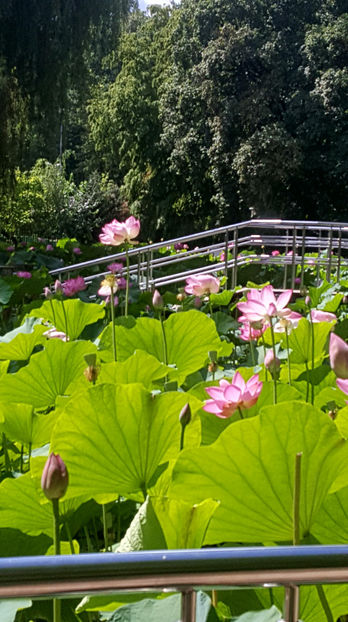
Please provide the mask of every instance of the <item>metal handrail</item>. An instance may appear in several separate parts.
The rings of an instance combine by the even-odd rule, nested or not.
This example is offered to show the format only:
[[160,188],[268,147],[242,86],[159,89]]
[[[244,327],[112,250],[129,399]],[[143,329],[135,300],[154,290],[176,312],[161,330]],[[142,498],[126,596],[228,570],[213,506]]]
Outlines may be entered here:
[[[317,280],[319,281],[320,269],[325,268],[327,280],[331,279],[331,272],[335,269],[337,278],[339,278],[343,258],[341,253],[348,250],[348,223],[334,223],[314,221],[303,221],[272,219],[257,219],[238,223],[143,246],[139,246],[129,249],[128,254],[131,261],[136,260],[130,267],[130,276],[137,279],[140,288],[150,290],[165,284],[178,283],[191,274],[202,272],[224,273],[227,278],[231,271],[231,287],[237,286],[238,270],[245,263],[253,263],[274,264],[284,267],[284,289],[289,279],[292,289],[295,284],[296,266],[301,265],[301,285],[303,281],[306,250],[318,252],[318,257],[314,259],[317,270]],[[124,260],[126,256],[125,252],[119,252],[108,256],[78,263],[52,270],[50,274],[61,279],[68,277],[71,272],[91,270],[98,266],[106,265],[111,262]],[[179,243],[193,243],[206,240],[205,244],[176,255],[162,256],[153,256],[158,252]],[[160,274],[163,268],[175,267],[175,264],[189,263],[194,258],[202,258],[202,267],[195,269],[190,268],[168,275]],[[252,251],[240,259],[238,251],[249,247],[253,249],[258,248],[262,250],[276,246],[284,249],[285,253],[275,258],[264,252],[258,254]],[[86,278],[87,283],[103,277],[109,272],[105,270],[94,274],[89,274]],[[228,259],[227,250],[232,251],[233,259]],[[220,261],[221,252],[225,252],[225,258]],[[325,249],[327,257],[320,256]],[[276,233],[269,234],[270,229],[274,229]],[[209,265],[204,264],[209,257]],[[291,272],[288,278],[288,266]],[[291,250],[292,256],[286,254]],[[250,228],[252,232],[244,232]],[[218,261],[210,260],[215,257]]]
[[0,598],[38,597],[58,597],[122,591],[177,591],[183,594],[183,609],[182,622],[195,622],[194,592],[199,589],[227,589],[233,586],[256,586],[260,587],[285,586],[284,621],[289,622],[298,622],[298,586],[313,584],[348,583],[348,545],[301,546],[214,548],[186,550],[145,551],[119,554],[102,553],[92,554],[6,558],[0,559]]

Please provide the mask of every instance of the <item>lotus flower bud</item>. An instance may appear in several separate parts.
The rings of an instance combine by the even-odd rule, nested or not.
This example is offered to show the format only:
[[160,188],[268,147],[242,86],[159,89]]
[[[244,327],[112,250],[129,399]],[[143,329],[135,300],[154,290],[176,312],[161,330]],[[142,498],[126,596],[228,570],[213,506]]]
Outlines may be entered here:
[[63,286],[61,282],[57,279],[55,282],[54,287],[55,293],[59,293],[63,292]]
[[330,338],[329,350],[330,360],[330,365],[332,369],[338,378],[344,379],[348,379],[348,346],[339,336],[334,333],[331,333]]
[[185,427],[190,423],[191,419],[191,409],[189,403],[186,403],[184,407],[182,409],[179,415],[179,420],[182,426]]
[[272,375],[277,374],[279,371],[281,363],[278,357],[274,355],[273,350],[269,349],[264,359],[264,363],[267,370],[268,369]]
[[305,298],[305,304],[308,306],[310,306],[311,303],[311,299],[309,295],[308,294]]
[[52,297],[52,293],[49,287],[45,287],[43,291],[44,295],[46,299],[51,299]]
[[159,310],[163,309],[164,303],[163,299],[161,295],[157,289],[154,292],[152,300],[152,304],[154,308]]
[[51,500],[62,498],[65,494],[68,486],[69,480],[68,472],[65,464],[61,457],[57,454],[51,453],[48,458],[44,467],[41,480],[41,487],[46,497]]

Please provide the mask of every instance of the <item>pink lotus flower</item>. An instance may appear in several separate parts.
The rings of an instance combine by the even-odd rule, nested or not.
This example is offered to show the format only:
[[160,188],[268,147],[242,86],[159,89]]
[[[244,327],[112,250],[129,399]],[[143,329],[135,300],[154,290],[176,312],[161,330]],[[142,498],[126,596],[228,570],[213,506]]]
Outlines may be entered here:
[[62,331],[58,331],[57,329],[53,327],[43,333],[44,336],[49,339],[59,339],[65,342],[68,340],[67,335]]
[[46,251],[53,251],[54,249],[55,248],[51,245],[53,244],[47,244],[46,247]]
[[14,273],[18,278],[27,279],[28,279],[32,278],[32,274],[30,272],[26,271],[19,271]]
[[56,279],[58,280],[55,281],[54,288],[56,294],[62,292],[63,292],[63,285],[60,280]]
[[348,345],[337,335],[335,333],[331,333],[330,338],[329,350],[330,360],[330,365],[332,369],[338,378],[343,379],[348,379]]
[[15,246],[11,245],[9,246],[5,249],[5,250],[9,252],[11,252],[15,251]]
[[241,328],[240,339],[244,341],[256,341],[260,338],[267,327],[268,326],[264,325],[260,328],[254,328],[250,323],[245,321],[244,323],[243,321]]
[[115,262],[108,265],[107,264],[107,269],[114,274],[119,273],[121,273],[123,269],[124,268],[123,263],[119,262],[120,263]]
[[188,245],[184,243],[179,242],[174,244],[174,249],[175,251],[188,250],[189,248],[189,246]]
[[82,253],[81,249],[78,247],[74,247],[72,250],[72,252],[76,255],[81,255]]
[[36,250],[34,246],[31,246],[27,249],[30,251],[35,251]]
[[48,499],[52,500],[62,498],[65,494],[68,486],[69,480],[68,472],[65,464],[59,454],[51,453],[48,458],[44,467],[41,480],[41,488]]
[[280,255],[280,251],[278,250],[273,250],[271,254],[273,256],[278,256]]
[[230,418],[237,409],[248,409],[256,403],[262,389],[263,384],[259,379],[258,374],[253,375],[246,383],[239,372],[236,372],[231,383],[224,379],[219,382],[219,387],[207,387],[205,390],[212,399],[207,400],[203,408],[206,411],[214,414],[220,418]]
[[86,289],[87,286],[83,278],[83,277],[78,276],[78,277],[70,279],[64,282],[62,286],[64,295],[67,297],[71,297],[77,293]]
[[270,323],[270,319],[274,317],[280,318],[293,316],[294,312],[290,309],[286,307],[290,300],[292,295],[292,290],[285,290],[276,300],[272,285],[269,285],[260,290],[253,289],[248,292],[246,302],[237,303],[237,307],[244,315],[238,319],[241,321]]
[[200,296],[209,295],[212,293],[218,293],[220,287],[220,283],[219,279],[211,275],[207,274],[201,274],[188,277],[186,280],[185,292],[188,294],[192,294],[196,296]]
[[98,291],[98,295],[104,297],[111,296],[111,293],[116,293],[118,289],[118,283],[114,275],[109,275],[101,282],[101,286]]
[[111,222],[107,224],[102,228],[102,232],[99,237],[101,244],[117,246],[126,242],[129,243],[136,243],[131,241],[139,234],[140,228],[140,221],[131,216],[125,222],[121,223],[115,219]]
[[[336,381],[336,383],[340,390],[347,395],[348,395],[348,379],[343,379],[337,378]],[[346,404],[348,404],[348,401],[346,401]]]
[[310,313],[311,317],[313,323],[326,322],[337,321],[337,318],[335,314],[317,309],[311,309]]

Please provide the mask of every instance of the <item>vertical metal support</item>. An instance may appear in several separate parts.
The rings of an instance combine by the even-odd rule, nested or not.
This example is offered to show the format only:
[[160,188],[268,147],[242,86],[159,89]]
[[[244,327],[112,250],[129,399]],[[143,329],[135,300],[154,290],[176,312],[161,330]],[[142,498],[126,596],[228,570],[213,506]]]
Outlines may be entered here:
[[182,591],[181,608],[181,618],[180,622],[196,622],[196,592],[191,589],[183,592]]
[[137,284],[139,289],[141,289],[141,254],[139,251],[137,254]]
[[333,231],[331,227],[329,234],[329,241],[327,253],[327,260],[326,279],[329,283],[331,279],[331,275],[332,255],[333,235]]
[[234,248],[233,257],[234,261],[233,262],[232,283],[232,289],[236,287],[237,285],[237,276],[238,268],[237,264],[238,250],[238,228],[236,227],[234,234]]
[[[150,275],[151,283],[153,280],[153,251],[151,248],[150,259]],[[152,285],[151,288],[152,290]]]
[[146,290],[149,291],[150,266],[151,259],[151,255],[150,250],[147,251],[146,266]]
[[320,256],[321,252],[321,229],[319,229],[318,249],[317,268],[317,277],[316,282],[317,280],[317,286],[319,286],[320,280],[320,264],[321,260]]
[[285,587],[284,611],[283,614],[284,618],[284,622],[298,622],[299,610],[299,586],[293,585],[289,585]]
[[292,252],[292,269],[291,284],[291,288],[294,289],[296,273],[296,227],[294,227],[293,230]]
[[285,290],[287,287],[287,278],[288,266],[286,262],[286,258],[288,251],[288,243],[289,231],[287,228],[286,233],[286,244],[285,249],[284,268],[284,272],[283,289]]
[[225,289],[228,289],[228,246],[229,236],[228,231],[226,231],[225,236],[225,245],[224,258],[224,262],[225,266],[224,267],[224,271],[226,279],[225,284]]
[[339,228],[338,243],[338,247],[337,266],[337,281],[339,282],[340,277],[341,261],[341,256],[342,236],[342,232],[341,228]]
[[301,264],[300,287],[301,291],[303,289],[304,279],[304,271],[305,251],[306,231],[305,227],[303,227],[302,241],[301,256]]

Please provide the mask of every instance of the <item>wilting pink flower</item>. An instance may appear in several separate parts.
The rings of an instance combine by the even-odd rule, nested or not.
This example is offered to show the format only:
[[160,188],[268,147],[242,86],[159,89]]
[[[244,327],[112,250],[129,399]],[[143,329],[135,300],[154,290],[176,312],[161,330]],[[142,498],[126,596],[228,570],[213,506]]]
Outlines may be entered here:
[[[344,379],[338,378],[336,379],[336,383],[340,390],[344,393],[348,395],[348,379]],[[345,402],[348,404],[348,401]]]
[[199,274],[187,278],[186,281],[185,292],[188,294],[192,294],[196,296],[201,296],[208,295],[214,293],[218,293],[220,287],[220,283],[219,279],[211,275],[207,274]]
[[44,336],[49,339],[59,339],[65,342],[68,340],[67,336],[63,331],[59,331],[55,328],[51,328],[43,333]]
[[318,309],[311,309],[310,313],[311,317],[313,323],[326,322],[336,321],[337,319],[336,315],[332,313],[323,311]]
[[253,375],[246,383],[239,372],[236,372],[231,383],[224,379],[219,382],[219,387],[207,387],[205,390],[212,399],[207,400],[203,408],[206,411],[214,414],[220,418],[229,418],[238,409],[248,409],[256,403],[262,389],[263,384],[259,379],[258,374]]
[[41,488],[48,499],[52,500],[62,498],[65,494],[68,486],[69,480],[68,472],[65,464],[59,454],[51,453],[48,458],[44,467],[41,480]]
[[334,333],[331,333],[330,338],[329,350],[330,360],[330,365],[332,369],[338,378],[343,379],[348,379],[348,346],[343,339]]
[[114,275],[109,275],[101,282],[101,286],[98,291],[98,295],[103,297],[110,296],[111,296],[111,293],[116,293],[118,289],[118,283]]
[[260,321],[269,323],[271,317],[276,317],[280,318],[284,317],[288,317],[293,313],[290,309],[286,307],[290,300],[292,295],[292,290],[285,290],[276,300],[272,285],[268,285],[261,290],[253,289],[248,292],[246,302],[237,303],[237,307],[244,315],[238,320],[243,322],[248,321],[252,323]]
[[63,285],[60,280],[57,279],[55,282],[54,287],[55,293],[58,293],[63,292]]
[[279,319],[275,324],[273,328],[275,333],[283,333],[287,332],[289,334],[293,329],[297,328],[299,322],[303,317],[302,315],[293,311],[287,316]]
[[82,253],[81,249],[78,247],[74,247],[72,250],[72,252],[76,255],[81,255]]
[[119,273],[121,273],[124,267],[122,262],[115,262],[108,265],[107,264],[107,269],[114,274]]
[[86,289],[87,286],[83,278],[83,277],[78,276],[78,277],[70,279],[64,282],[62,288],[63,286],[63,292],[66,297],[71,297],[77,293]]
[[53,244],[47,244],[46,247],[46,251],[53,251],[54,249],[55,248],[51,245]]
[[278,250],[273,250],[271,253],[272,256],[278,256],[280,255],[280,251]]
[[254,328],[249,322],[245,321],[244,323],[243,321],[241,328],[240,339],[244,341],[256,341],[260,338],[267,327],[266,325],[262,325],[261,328]]
[[274,356],[273,349],[269,349],[264,359],[264,364],[266,368],[270,371],[272,375],[277,374],[280,368],[281,363],[279,358],[276,356]]
[[19,271],[14,273],[18,278],[28,279],[32,278],[32,276],[31,272],[25,271]]
[[7,247],[6,250],[6,251],[11,252],[15,251],[15,246],[11,245]]
[[117,246],[124,243],[124,242],[135,243],[131,241],[139,235],[140,227],[140,221],[131,216],[124,222],[120,222],[115,219],[103,227],[99,239],[102,244]]

